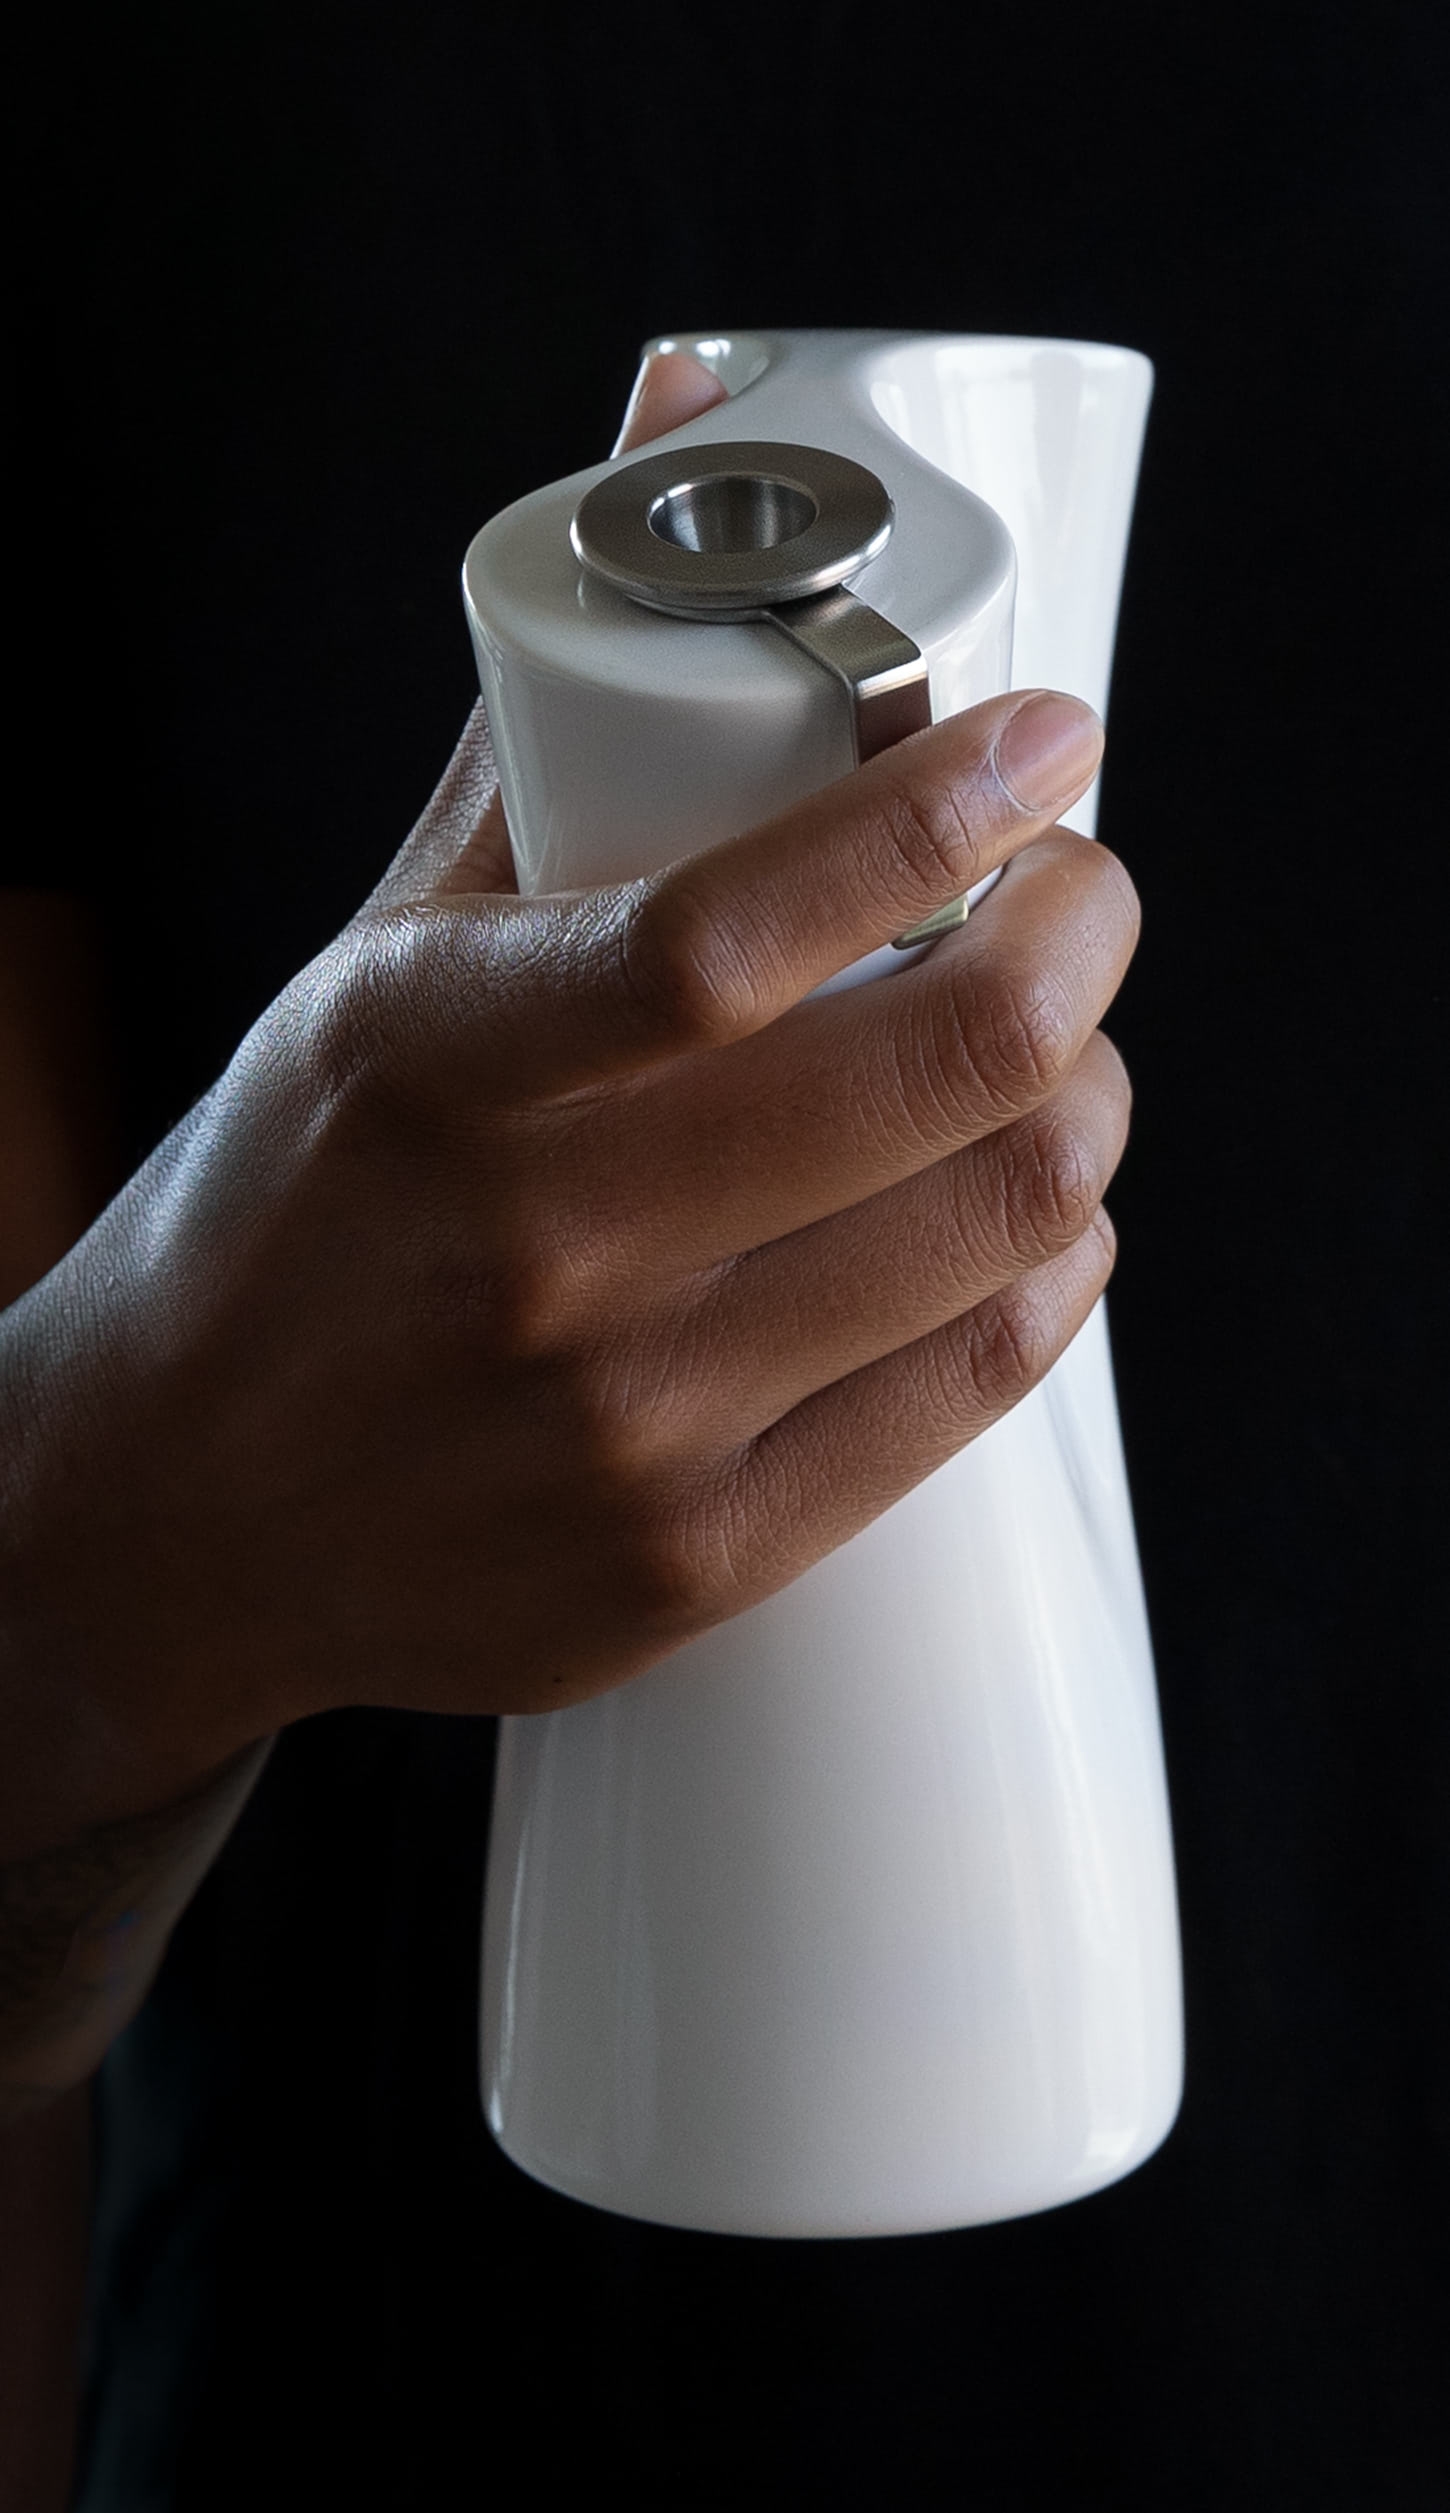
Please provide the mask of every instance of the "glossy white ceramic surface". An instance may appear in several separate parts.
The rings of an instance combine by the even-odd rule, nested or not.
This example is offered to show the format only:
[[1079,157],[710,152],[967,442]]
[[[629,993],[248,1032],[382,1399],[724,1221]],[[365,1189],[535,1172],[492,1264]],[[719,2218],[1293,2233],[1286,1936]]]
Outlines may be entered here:
[[[1101,1310],[1037,1392],[992,1431],[796,1585],[594,1705],[503,1726],[486,1907],[482,2061],[487,2114],[506,2151],[539,2179],[597,2204],[669,2223],[775,2236],[911,2232],[1027,2213],[1094,2190],[1142,2161],[1170,2126],[1181,2086],[1180,1994],[1170,1841],[1151,1665]],[[721,372],[737,397],[669,441],[796,437],[868,463],[897,500],[897,530],[855,588],[924,648],[938,714],[1006,685],[1055,684],[1102,704],[1150,370],[1133,352],[1085,344],[851,334],[682,338]],[[523,501],[481,532],[467,556],[467,600],[525,888],[573,886],[632,874],[745,826],[850,765],[843,693],[769,627],[668,621],[582,578],[567,541],[571,511],[603,466]],[[1009,655],[1016,540],[1018,653]]]

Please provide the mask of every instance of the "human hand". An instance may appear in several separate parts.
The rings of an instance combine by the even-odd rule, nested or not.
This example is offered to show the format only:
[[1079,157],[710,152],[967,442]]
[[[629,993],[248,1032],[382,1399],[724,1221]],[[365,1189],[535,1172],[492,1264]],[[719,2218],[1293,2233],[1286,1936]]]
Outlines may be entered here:
[[[1075,702],[1016,694],[931,729],[775,821],[647,881],[577,897],[521,901],[506,885],[476,732],[370,906],[265,1014],[218,1085],[60,1268],[12,1314],[9,1383],[34,1410],[17,1484],[13,1626],[40,1698],[64,1721],[90,1810],[129,1814],[306,1712],[361,1701],[469,1711],[550,1709],[614,1685],[801,1572],[999,1416],[1045,1371],[1086,1315],[1109,1273],[1111,1238],[1098,1207],[1126,1131],[1127,1083],[1098,1029],[1137,931],[1132,888],[1109,853],[1051,825],[1097,768],[1096,720]],[[815,985],[1005,862],[1006,875],[963,932],[880,984],[808,1002]]]

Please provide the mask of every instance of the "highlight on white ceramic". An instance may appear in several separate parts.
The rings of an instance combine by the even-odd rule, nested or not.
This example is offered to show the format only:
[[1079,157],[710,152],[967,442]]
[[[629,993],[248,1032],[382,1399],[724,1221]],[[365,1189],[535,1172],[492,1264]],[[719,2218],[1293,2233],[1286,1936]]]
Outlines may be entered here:
[[[1101,1304],[1041,1386],[1001,1422],[804,1578],[620,1690],[582,1707],[502,1724],[486,1900],[481,2062],[487,2118],[510,2157],[542,2182],[603,2207],[680,2226],[784,2237],[906,2233],[1023,2215],[1094,2191],[1141,2163],[1170,2128],[1181,2090],[1181,2000],[1171,1847],[1152,1667]],[[821,332],[672,338],[719,373],[732,397],[648,452],[751,439],[815,446],[868,467],[895,503],[893,531],[850,588],[922,649],[937,717],[1013,685],[1066,688],[1102,710],[1151,370],[1132,350],[1066,341]],[[662,617],[582,569],[569,530],[582,496],[620,465],[604,464],[531,495],[484,527],[466,555],[465,596],[524,891],[626,879],[749,826],[847,770],[854,754],[846,692],[769,624]],[[889,979],[889,948],[848,974]],[[1067,818],[1092,833],[1093,793]]]

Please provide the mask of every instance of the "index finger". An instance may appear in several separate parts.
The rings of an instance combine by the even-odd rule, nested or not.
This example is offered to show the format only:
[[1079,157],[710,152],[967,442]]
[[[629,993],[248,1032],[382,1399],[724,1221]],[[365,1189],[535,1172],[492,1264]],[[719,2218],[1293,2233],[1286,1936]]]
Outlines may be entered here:
[[1007,693],[909,738],[780,816],[671,868],[639,886],[628,903],[615,969],[602,968],[593,1012],[608,1024],[615,1043],[610,1062],[646,1063],[663,1054],[720,1046],[764,1027],[834,974],[958,897],[1043,832],[1092,780],[1102,752],[1102,724],[1085,703],[1057,692]]
[[[1101,757],[1102,725],[1077,698],[1040,691],[1001,695],[909,738],[786,812],[666,870],[619,889],[488,903],[488,918],[476,925],[470,898],[436,899],[409,912],[422,925],[451,927],[450,969],[477,1005],[475,1039],[495,1092],[534,1103],[753,1035],[838,972],[958,897],[1037,837],[1089,783]],[[481,944],[480,989],[467,981],[469,964]]]

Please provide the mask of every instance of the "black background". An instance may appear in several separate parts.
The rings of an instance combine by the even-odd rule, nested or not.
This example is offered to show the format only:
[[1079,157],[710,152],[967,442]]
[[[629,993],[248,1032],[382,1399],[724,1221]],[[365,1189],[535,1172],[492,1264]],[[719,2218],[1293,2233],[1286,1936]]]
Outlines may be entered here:
[[[101,2419],[87,2513],[268,2503],[426,2507],[508,2499],[497,2456],[516,2441],[531,2493],[616,2483],[649,2504],[1438,2508],[1447,2479],[1426,2317],[1443,2276],[1443,1622],[1432,1602],[1444,1540],[1431,1336],[1444,1300],[1427,1199],[1444,1159],[1438,481],[1445,462],[1442,128],[1429,8],[675,9],[141,5],[58,17],[25,105],[29,446],[11,486],[43,557],[25,583],[37,726],[60,700],[32,869],[93,883],[109,930],[127,1131],[137,1153],[203,1088],[269,995],[337,926],[391,854],[440,769],[473,693],[456,577],[466,540],[499,504],[607,450],[646,334],[686,326],[854,324],[1095,336],[1144,348],[1159,370],[1120,636],[1101,827],[1144,893],[1145,943],[1112,1023],[1139,1090],[1134,1143],[1112,1201],[1123,1247],[1112,1304],[1121,1396],[1160,1664],[1188,1973],[1189,2094],[1170,2144],[1117,2190],[1033,2222],[898,2243],[762,2246],[627,2226],[537,2191],[493,2153],[476,2121],[471,2006],[487,1731],[378,1713],[316,1723],[289,1740],[111,2076]],[[152,2416],[172,2493],[139,2482]],[[115,2179],[128,2160],[149,2212],[127,2226]],[[187,2127],[155,2127],[157,2084]]]

